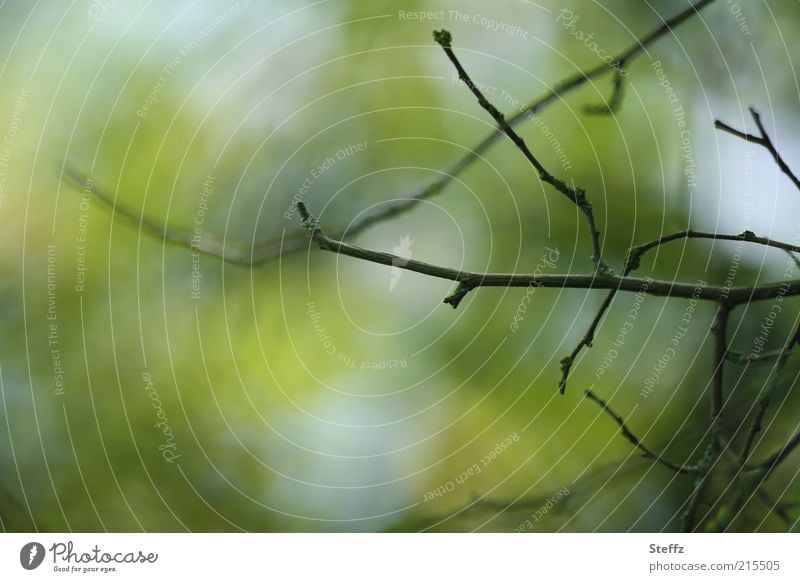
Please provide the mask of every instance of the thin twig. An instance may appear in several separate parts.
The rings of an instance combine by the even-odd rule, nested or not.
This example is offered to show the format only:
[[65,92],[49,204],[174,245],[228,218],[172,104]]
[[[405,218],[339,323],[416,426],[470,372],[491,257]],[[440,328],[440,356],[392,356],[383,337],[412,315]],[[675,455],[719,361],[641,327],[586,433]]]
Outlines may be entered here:
[[456,69],[459,78],[470,90],[477,99],[479,104],[495,121],[500,128],[517,147],[538,173],[540,179],[554,188],[569,199],[585,216],[591,239],[592,249],[592,260],[599,272],[604,273],[609,270],[603,267],[601,247],[599,238],[600,234],[596,227],[593,210],[584,190],[580,188],[571,187],[548,171],[532,152],[522,137],[515,131],[502,114],[485,96],[480,89],[473,81],[460,62],[452,49],[452,34],[446,30],[434,31],[434,38],[442,47],[449,59]]
[[783,447],[765,460],[760,463],[748,466],[748,470],[761,471],[765,471],[769,476],[800,444],[800,432],[797,432]]
[[[513,128],[596,78],[614,69],[614,63],[621,62],[630,63],[644,53],[649,46],[695,15],[716,0],[700,0],[637,40],[608,63],[603,62],[592,68],[579,72],[557,84],[543,95],[532,101],[507,120]],[[431,184],[383,205],[351,222],[347,229],[333,234],[336,239],[353,238],[375,225],[399,216],[412,210],[421,202],[441,193],[449,183],[469,168],[500,140],[505,133],[497,129],[471,148],[469,152],[450,166]],[[308,248],[306,236],[300,233],[257,243],[250,248],[243,248],[230,241],[225,241],[203,234],[204,244],[195,250],[238,264],[256,266],[283,255]],[[144,218],[141,225],[148,233],[184,248],[191,248],[186,239],[186,232],[164,224],[159,224]],[[112,208],[117,208],[120,216],[131,214],[139,221],[141,217],[121,207],[111,196],[105,195],[103,201]],[[88,177],[75,169],[66,171],[65,176],[71,179],[70,173],[78,176],[77,182],[82,186]],[[93,193],[100,195],[102,191],[95,186]]]
[[712,438],[707,447],[703,458],[698,465],[700,473],[694,485],[693,491],[686,505],[687,508],[683,516],[682,527],[682,531],[688,532],[694,531],[696,527],[696,516],[707,489],[710,484],[710,476],[720,457],[716,441]]
[[745,140],[759,145],[766,149],[772,156],[779,168],[793,183],[796,188],[800,191],[800,181],[782,157],[774,145],[762,122],[760,113],[752,107],[749,110],[759,130],[760,136],[756,136],[736,129],[719,120],[715,120],[715,127],[720,130],[728,133]]
[[[128,224],[169,244],[222,259],[234,264],[254,266],[273,258],[281,249],[280,241],[276,243],[270,242],[261,243],[251,249],[215,236],[204,231],[197,236],[194,230],[171,226],[154,221],[116,201],[103,187],[71,165],[66,165],[63,170],[63,176],[75,187],[92,195],[111,211],[112,218],[117,217]],[[304,246],[308,247],[307,240]]]
[[[635,41],[628,47],[608,62],[603,62],[592,68],[579,72],[557,84],[543,95],[533,100],[507,119],[510,126],[514,127],[562,99],[566,95],[579,89],[592,80],[615,69],[615,63],[630,63],[643,54],[649,46],[697,14],[716,0],[700,0]],[[363,216],[349,226],[346,232],[336,233],[336,239],[355,236],[374,225],[412,210],[419,202],[439,193],[456,177],[468,168],[504,136],[503,130],[497,129],[471,148],[468,153],[445,171],[440,178],[418,192],[388,205],[384,205],[374,212]]]
[[[787,164],[775,146],[764,126],[759,112],[752,107],[748,109],[759,131],[759,136],[740,131],[719,120],[715,120],[715,128],[755,144],[759,145],[768,151],[781,171],[790,179],[796,188],[800,191],[800,180]],[[779,358],[773,377],[759,400],[757,412],[749,431],[740,461],[744,464],[750,456],[757,434],[761,431],[763,418],[771,401],[771,397],[777,383],[777,377],[789,354],[800,338],[800,326],[794,335],[784,348],[775,357]],[[765,472],[764,479],[800,444],[800,432],[781,449],[760,464],[748,467],[753,470],[760,470]],[[797,259],[792,253],[797,252],[795,248],[779,247],[784,249],[798,265]],[[768,357],[774,357],[771,352]]]
[[561,369],[561,377],[559,381],[559,391],[562,395],[565,393],[569,376],[573,365],[577,357],[584,347],[589,348],[592,346],[596,331],[604,315],[609,308],[617,290],[613,288],[606,296],[598,311],[585,334],[578,343],[570,354],[561,359],[560,363]]
[[695,466],[690,466],[674,463],[648,448],[628,427],[622,417],[611,409],[607,402],[600,398],[590,389],[585,391],[585,396],[594,402],[615,421],[620,428],[622,435],[637,448],[642,451],[644,458],[651,459],[671,470],[678,473],[687,474],[697,474],[700,470]]
[[771,350],[765,351],[758,354],[747,354],[743,352],[733,350],[729,350],[726,356],[729,362],[736,364],[741,364],[767,361],[783,357],[785,351],[782,347],[781,349]]
[[621,71],[624,67],[626,63],[619,63],[614,73],[612,84],[612,94],[604,103],[596,105],[586,105],[583,109],[586,114],[600,116],[612,115],[618,112],[623,102],[624,94],[624,76]]
[[629,252],[626,262],[630,264],[630,271],[638,268],[643,255],[651,249],[669,242],[682,239],[702,239],[724,241],[740,241],[774,248],[789,252],[800,252],[800,246],[785,243],[757,235],[751,231],[747,230],[739,234],[725,234],[697,231],[689,229],[670,234],[644,244],[632,248]]
[[741,456],[741,463],[743,464],[747,462],[752,451],[757,435],[761,430],[764,417],[772,399],[773,394],[778,384],[778,378],[790,354],[800,339],[800,325],[797,330],[777,356],[778,360],[767,383],[764,387],[759,399],[756,414],[750,428]]
[[646,292],[653,296],[692,298],[722,302],[732,306],[748,302],[770,299],[780,296],[786,297],[800,295],[800,280],[765,284],[753,287],[738,287],[728,288],[711,285],[700,287],[691,284],[613,275],[599,275],[595,273],[583,275],[561,274],[535,274],[479,273],[453,269],[402,257],[389,253],[370,250],[334,239],[325,234],[319,226],[316,218],[311,216],[304,204],[299,201],[297,208],[305,226],[314,241],[321,249],[362,260],[403,269],[459,283],[458,289],[445,301],[452,304],[454,295],[463,295],[463,289],[475,289],[481,287],[523,287],[534,286],[546,288],[599,289],[613,289],[617,291],[640,292],[646,283]]
[[[566,95],[582,87],[587,83],[614,69],[614,63],[630,63],[643,54],[649,46],[697,14],[715,0],[700,0],[635,41],[608,63],[603,62],[592,68],[577,73],[560,82],[541,96],[530,102],[507,120],[510,126],[514,127],[562,99]],[[440,193],[456,177],[468,168],[503,137],[503,130],[497,129],[471,148],[468,153],[445,171],[440,178],[418,192],[388,205],[384,205],[373,213],[366,214],[349,226],[346,232],[337,233],[335,237],[340,239],[357,235],[374,225],[412,210],[418,203]]]
[[[639,268],[643,255],[655,248],[673,241],[685,239],[702,239],[728,241],[741,241],[779,249],[788,252],[800,252],[800,246],[793,245],[758,236],[749,230],[736,235],[732,235],[698,231],[689,229],[673,233],[635,247],[630,248],[627,252],[621,275],[626,278],[630,273]],[[572,367],[581,351],[585,348],[591,348],[593,343],[596,332],[605,314],[610,307],[617,290],[613,288],[608,294],[599,308],[587,331],[569,355],[561,359],[561,377],[559,381],[559,392],[564,394]],[[643,286],[646,290],[647,283]]]

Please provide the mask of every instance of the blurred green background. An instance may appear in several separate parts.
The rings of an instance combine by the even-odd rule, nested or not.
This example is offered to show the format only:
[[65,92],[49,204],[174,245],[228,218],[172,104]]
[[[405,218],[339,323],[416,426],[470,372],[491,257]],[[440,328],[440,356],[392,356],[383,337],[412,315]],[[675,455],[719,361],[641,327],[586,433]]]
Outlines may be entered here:
[[[647,399],[641,393],[688,307],[688,301],[647,297],[607,370],[597,372],[637,303],[634,294],[619,294],[594,343],[576,365],[566,396],[558,396],[559,362],[583,335],[605,292],[538,289],[513,330],[525,289],[485,289],[472,293],[456,312],[441,301],[453,288],[446,282],[316,251],[294,253],[251,270],[169,245],[119,221],[59,178],[65,162],[83,170],[136,213],[175,226],[200,229],[245,245],[294,236],[302,230],[290,207],[298,191],[326,230],[339,231],[363,213],[428,184],[492,129],[491,121],[461,84],[430,32],[447,27],[466,68],[505,113],[545,92],[560,80],[601,61],[573,31],[592,34],[598,48],[615,53],[687,6],[686,1],[458,2],[328,0],[306,4],[285,1],[4,2],[0,8],[0,222],[0,325],[0,516],[4,530],[241,531],[514,530],[530,519],[531,531],[674,531],[692,483],[642,459],[582,392],[592,385],[649,445],[680,460],[698,461],[706,429],[712,307],[703,304]],[[520,130],[551,172],[586,189],[597,215],[607,262],[618,270],[627,247],[688,226],[734,233],[749,230],[791,242],[800,239],[800,198],[763,150],[713,130],[714,118],[753,130],[747,106],[758,107],[787,160],[800,168],[800,106],[797,73],[800,8],[796,2],[727,2],[719,0],[633,61],[618,115],[592,118],[582,110],[610,95],[611,76],[602,77],[550,107]],[[516,148],[502,142],[431,201],[358,237],[357,244],[438,264],[480,271],[531,272],[549,256],[542,273],[590,272],[588,237],[574,206],[538,180]],[[733,268],[736,285],[780,279],[793,263],[783,254],[758,248],[739,253],[735,243],[679,242],[652,255],[642,266],[641,275],[721,284]],[[796,361],[787,365],[756,456],[767,455],[797,429]],[[728,367],[729,429],[735,432],[773,368],[768,364]],[[767,302],[736,311],[729,333],[733,347],[748,352],[771,306]],[[786,524],[756,498],[730,527],[747,531],[786,531]],[[794,455],[767,485],[773,498],[797,502],[799,458]],[[768,342],[778,348],[796,324],[797,301],[786,300]],[[659,61],[679,102],[671,103],[652,64]],[[691,144],[693,177],[681,153],[684,138]],[[405,13],[442,10],[440,17],[422,21]],[[566,28],[563,8],[580,17]]]

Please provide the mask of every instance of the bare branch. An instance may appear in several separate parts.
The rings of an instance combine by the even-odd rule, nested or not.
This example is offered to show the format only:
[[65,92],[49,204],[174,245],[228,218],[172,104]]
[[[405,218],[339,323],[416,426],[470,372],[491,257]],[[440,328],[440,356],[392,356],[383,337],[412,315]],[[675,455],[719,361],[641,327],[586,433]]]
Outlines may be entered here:
[[592,260],[600,273],[608,272],[608,268],[604,266],[599,238],[600,234],[597,229],[591,203],[589,202],[583,189],[569,186],[562,180],[551,174],[531,151],[524,140],[512,127],[506,120],[504,116],[493,104],[488,101],[483,93],[470,77],[452,50],[452,37],[449,31],[443,30],[434,32],[434,38],[442,47],[444,51],[456,69],[460,80],[466,85],[477,99],[480,106],[489,113],[501,129],[517,147],[536,170],[541,180],[549,184],[566,197],[585,215],[592,243]]
[[625,64],[621,62],[615,70],[612,85],[612,94],[605,102],[597,105],[588,105],[583,108],[584,112],[589,115],[593,115],[602,116],[615,114],[620,108],[622,104],[624,96],[624,76],[621,71]]
[[[561,377],[559,381],[559,391],[562,395],[565,393],[569,376],[573,365],[577,357],[584,348],[591,348],[593,343],[596,332],[605,314],[609,308],[618,290],[612,289],[606,296],[598,311],[592,321],[587,331],[569,355],[565,357],[560,361],[561,367]],[[643,281],[643,288],[648,287],[648,281]],[[623,276],[629,274],[624,272]]]
[[720,458],[718,447],[716,440],[712,439],[707,446],[704,456],[698,466],[700,473],[694,484],[693,491],[687,503],[685,504],[687,508],[683,516],[682,527],[682,531],[687,532],[695,531],[697,513],[706,491],[710,483],[710,476],[717,464]]
[[690,229],[670,234],[631,249],[626,260],[630,265],[629,272],[638,268],[642,257],[646,252],[658,246],[680,239],[702,239],[724,241],[740,241],[774,248],[789,252],[800,252],[800,246],[785,243],[757,235],[751,231],[746,231],[735,235],[696,231]]
[[779,168],[793,183],[796,188],[800,191],[800,181],[782,157],[774,145],[762,122],[760,113],[751,107],[749,110],[759,130],[760,136],[757,136],[740,131],[718,120],[715,121],[715,127],[720,130],[750,142],[758,144],[767,150],[772,156]]
[[[617,291],[640,292],[646,283],[646,292],[653,296],[694,298],[722,302],[730,306],[782,296],[786,297],[800,295],[800,280],[764,284],[759,286],[726,288],[710,285],[700,288],[690,284],[614,275],[600,275],[595,273],[583,275],[561,274],[536,274],[479,273],[452,269],[379,251],[373,251],[334,239],[325,234],[302,202],[298,202],[297,207],[306,228],[317,245],[324,250],[379,264],[395,267],[459,283],[463,290],[455,293],[460,301],[467,289],[475,289],[481,287],[527,287],[532,285],[544,288],[598,289],[613,289]],[[451,296],[451,302],[459,303]]]
[[642,451],[644,458],[651,459],[658,463],[675,472],[685,474],[697,474],[700,470],[695,466],[690,466],[674,463],[648,448],[628,427],[622,417],[612,410],[606,401],[597,396],[592,390],[585,390],[586,397],[593,401],[617,423],[620,428],[622,435],[628,440],[637,448]]
[[768,476],[800,445],[800,432],[797,432],[783,447],[768,458],[760,463],[754,465],[750,465],[747,469],[764,471]]
[[[702,239],[728,241],[742,241],[779,249],[791,254],[791,252],[800,252],[800,246],[793,245],[758,236],[749,230],[737,235],[730,235],[698,231],[689,229],[663,236],[657,239],[632,248],[628,250],[622,272],[622,276],[626,277],[633,271],[639,268],[642,257],[650,250],[673,241],[685,239]],[[570,354],[561,360],[561,369],[562,373],[559,383],[559,390],[562,394],[565,392],[569,375],[577,357],[583,349],[592,347],[596,332],[605,314],[610,307],[617,290],[613,288],[606,297],[597,312],[587,331]],[[647,281],[642,290],[646,290]]]
[[763,388],[757,404],[757,410],[746,440],[744,448],[741,455],[741,461],[743,464],[748,461],[754,445],[756,437],[762,428],[762,423],[766,413],[767,409],[771,403],[773,394],[778,384],[778,378],[790,354],[800,339],[800,326],[782,350],[778,350],[777,356],[778,360],[775,366],[771,371],[771,375],[766,384]]
[[[648,47],[697,14],[716,0],[700,0],[666,21],[632,44],[608,62],[603,62],[592,68],[579,72],[557,84],[543,95],[532,101],[507,119],[509,125],[514,127],[562,99],[567,95],[600,76],[632,62],[644,53]],[[468,168],[504,136],[504,132],[498,129],[487,136],[477,144],[463,157],[447,169],[440,178],[421,190],[391,204],[386,205],[354,222],[345,232],[335,234],[335,238],[353,237],[374,225],[412,210],[420,201],[425,200],[439,193],[455,178]]]
[[711,477],[722,456],[721,452],[729,452],[729,446],[724,436],[722,424],[724,405],[724,365],[727,349],[727,329],[731,306],[725,303],[720,303],[715,320],[711,330],[714,340],[714,351],[710,414],[710,424],[712,436],[703,459],[699,464],[700,474],[697,480],[684,517],[683,526],[683,531],[694,531],[702,519],[697,521],[697,513],[710,483]]
[[[629,63],[642,54],[649,46],[698,13],[715,0],[700,0],[632,44],[609,63],[603,62],[595,67],[577,73],[559,83],[543,95],[529,103],[508,120],[509,125],[515,126],[601,75],[613,70],[615,63]],[[365,214],[353,221],[345,231],[334,233],[336,239],[353,238],[374,225],[396,217],[413,210],[419,203],[440,193],[452,180],[460,175],[500,140],[504,133],[498,128],[470,149],[468,153],[446,169],[437,180],[418,190]],[[236,264],[256,266],[282,255],[308,248],[307,239],[303,234],[292,234],[279,239],[268,240],[257,243],[252,248],[244,248],[229,241],[224,242],[214,236],[203,234],[204,241],[196,250]],[[91,191],[98,196],[104,204],[112,209],[116,208],[120,217],[127,218],[134,217],[135,223],[148,233],[183,248],[192,248],[186,237],[187,231],[150,220],[119,206],[113,197],[96,187]],[[82,188],[87,176],[73,168],[67,168],[64,173],[65,177]]]
[[[91,194],[111,211],[112,218],[117,217],[140,231],[161,239],[169,244],[219,258],[235,264],[253,266],[260,264],[272,258],[281,251],[281,242],[264,242],[250,248],[219,238],[204,231],[198,236],[194,230],[171,226],[154,221],[130,209],[116,201],[103,187],[96,184],[92,178],[84,174],[71,165],[65,165],[62,175],[75,187]],[[297,248],[308,247],[307,240]]]

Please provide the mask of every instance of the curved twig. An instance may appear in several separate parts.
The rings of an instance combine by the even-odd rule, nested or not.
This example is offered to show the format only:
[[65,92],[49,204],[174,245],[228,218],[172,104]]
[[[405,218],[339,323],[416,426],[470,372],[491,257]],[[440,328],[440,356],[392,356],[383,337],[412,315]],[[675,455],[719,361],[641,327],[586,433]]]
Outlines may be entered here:
[[[605,62],[567,78],[523,107],[506,121],[514,127],[596,78],[613,70],[616,62],[630,63],[644,53],[649,46],[697,14],[715,0],[699,0],[633,43],[614,58],[610,64]],[[449,183],[465,171],[504,136],[503,132],[498,128],[471,148],[469,152],[443,171],[438,179],[418,190],[381,206],[373,212],[367,213],[352,222],[346,230],[335,233],[335,239],[353,238],[375,225],[399,216],[412,210],[421,202],[441,193]],[[252,248],[246,248],[230,241],[204,234],[204,245],[196,250],[236,264],[254,266],[260,265],[281,255],[298,251],[308,247],[307,238],[301,233],[256,243]],[[120,216],[131,215],[135,217],[135,224],[140,224],[148,233],[184,248],[192,248],[186,237],[186,231],[152,221],[120,206],[114,198],[96,187],[92,191],[112,210],[116,208]],[[64,174],[71,182],[77,182],[81,189],[88,178],[86,174],[69,167]]]
[[608,273],[608,269],[603,262],[600,241],[600,234],[596,226],[592,205],[588,200],[583,189],[569,186],[562,180],[550,173],[532,152],[524,140],[511,126],[500,111],[491,103],[487,99],[480,89],[472,80],[452,50],[452,34],[445,30],[434,32],[434,38],[442,47],[444,51],[456,69],[459,78],[470,90],[477,99],[481,107],[488,112],[500,128],[517,147],[538,173],[540,179],[554,188],[569,199],[585,216],[589,230],[592,244],[592,260],[599,273]]
[[637,448],[642,451],[644,458],[651,459],[665,467],[677,473],[686,474],[698,474],[699,470],[697,466],[689,466],[676,463],[665,458],[660,454],[653,451],[646,446],[628,427],[622,417],[611,409],[607,402],[599,397],[591,390],[585,390],[586,397],[594,402],[616,422],[620,428],[622,435]]

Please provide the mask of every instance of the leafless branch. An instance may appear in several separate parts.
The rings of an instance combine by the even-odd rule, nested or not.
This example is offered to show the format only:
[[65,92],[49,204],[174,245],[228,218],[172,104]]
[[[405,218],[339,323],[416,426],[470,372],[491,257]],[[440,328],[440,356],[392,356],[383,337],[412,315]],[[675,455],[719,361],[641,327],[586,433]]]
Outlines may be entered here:
[[456,305],[466,291],[482,287],[526,287],[588,289],[613,289],[617,291],[639,292],[647,283],[647,293],[654,296],[693,298],[723,302],[732,306],[747,302],[756,301],[782,296],[786,297],[800,295],[800,279],[785,283],[767,283],[759,286],[727,288],[711,285],[700,288],[690,284],[612,275],[534,274],[479,273],[452,269],[398,256],[390,253],[370,250],[334,239],[325,234],[319,225],[317,219],[311,215],[303,203],[299,202],[297,207],[304,224],[312,239],[320,249],[374,263],[398,268],[456,282],[458,286],[455,293],[444,301]]
[[757,405],[756,414],[750,428],[741,456],[741,462],[746,463],[752,451],[757,436],[762,429],[762,423],[772,399],[773,394],[778,384],[779,376],[789,356],[794,348],[800,340],[800,326],[782,349],[777,351],[777,362],[775,366],[771,371],[771,375],[766,384],[762,389]]
[[466,85],[477,99],[480,106],[490,114],[500,128],[517,147],[538,173],[540,179],[554,188],[569,199],[585,216],[591,239],[592,247],[592,260],[600,273],[605,273],[609,270],[603,266],[599,231],[597,231],[593,210],[584,190],[570,186],[549,172],[532,152],[524,140],[512,127],[506,120],[503,114],[490,102],[486,98],[480,89],[472,80],[452,50],[452,38],[451,33],[445,30],[434,32],[434,38],[442,47],[445,53],[456,69],[460,80]]
[[607,402],[600,398],[591,390],[585,390],[586,397],[594,402],[617,423],[620,428],[622,435],[643,453],[643,457],[650,459],[677,473],[688,474],[697,474],[700,470],[695,466],[689,466],[676,463],[665,458],[660,454],[653,451],[646,446],[642,442],[627,426],[623,418],[610,407]]
[[758,128],[760,135],[756,136],[736,129],[719,120],[715,120],[715,127],[718,129],[750,142],[754,143],[763,147],[770,153],[781,171],[789,178],[797,189],[800,190],[800,181],[782,157],[774,145],[769,135],[765,129],[759,112],[751,107],[749,110]]
[[[800,252],[800,246],[793,245],[758,236],[750,231],[735,235],[696,231],[689,229],[663,236],[657,239],[629,249],[622,270],[622,276],[627,277],[630,273],[639,268],[642,257],[650,250],[673,241],[685,239],[702,239],[728,241],[742,241],[774,248],[789,252]],[[561,377],[559,383],[559,389],[562,394],[565,392],[569,375],[577,357],[584,348],[591,348],[596,332],[605,314],[609,308],[618,289],[612,289],[607,295],[598,310],[587,331],[570,354],[561,360]],[[646,283],[641,290],[646,290]]]
[[624,67],[626,63],[619,63],[618,67],[615,69],[612,84],[612,94],[605,102],[597,105],[588,105],[583,108],[584,112],[589,115],[595,115],[600,116],[616,114],[623,102],[624,94],[624,76],[621,71]]
[[[630,63],[646,51],[648,47],[697,14],[715,0],[699,0],[637,40],[608,63],[604,62],[565,79],[538,98],[530,102],[507,120],[509,125],[514,127],[600,76],[614,70],[616,63]],[[499,127],[470,149],[468,153],[444,170],[438,179],[426,186],[381,206],[351,222],[347,229],[333,234],[336,239],[353,238],[375,225],[397,217],[412,210],[421,202],[441,193],[449,183],[465,171],[505,135]],[[281,255],[309,248],[307,238],[301,233],[288,235],[280,239],[266,240],[257,243],[248,249],[234,242],[203,234],[203,242],[195,250],[239,265],[258,266]],[[186,230],[153,221],[120,205],[116,198],[97,186],[91,190],[108,208],[117,209],[117,215],[126,220],[133,216],[133,223],[152,235],[184,248],[192,248],[190,233]],[[90,176],[72,167],[65,169],[64,176],[71,183],[82,189]]]

